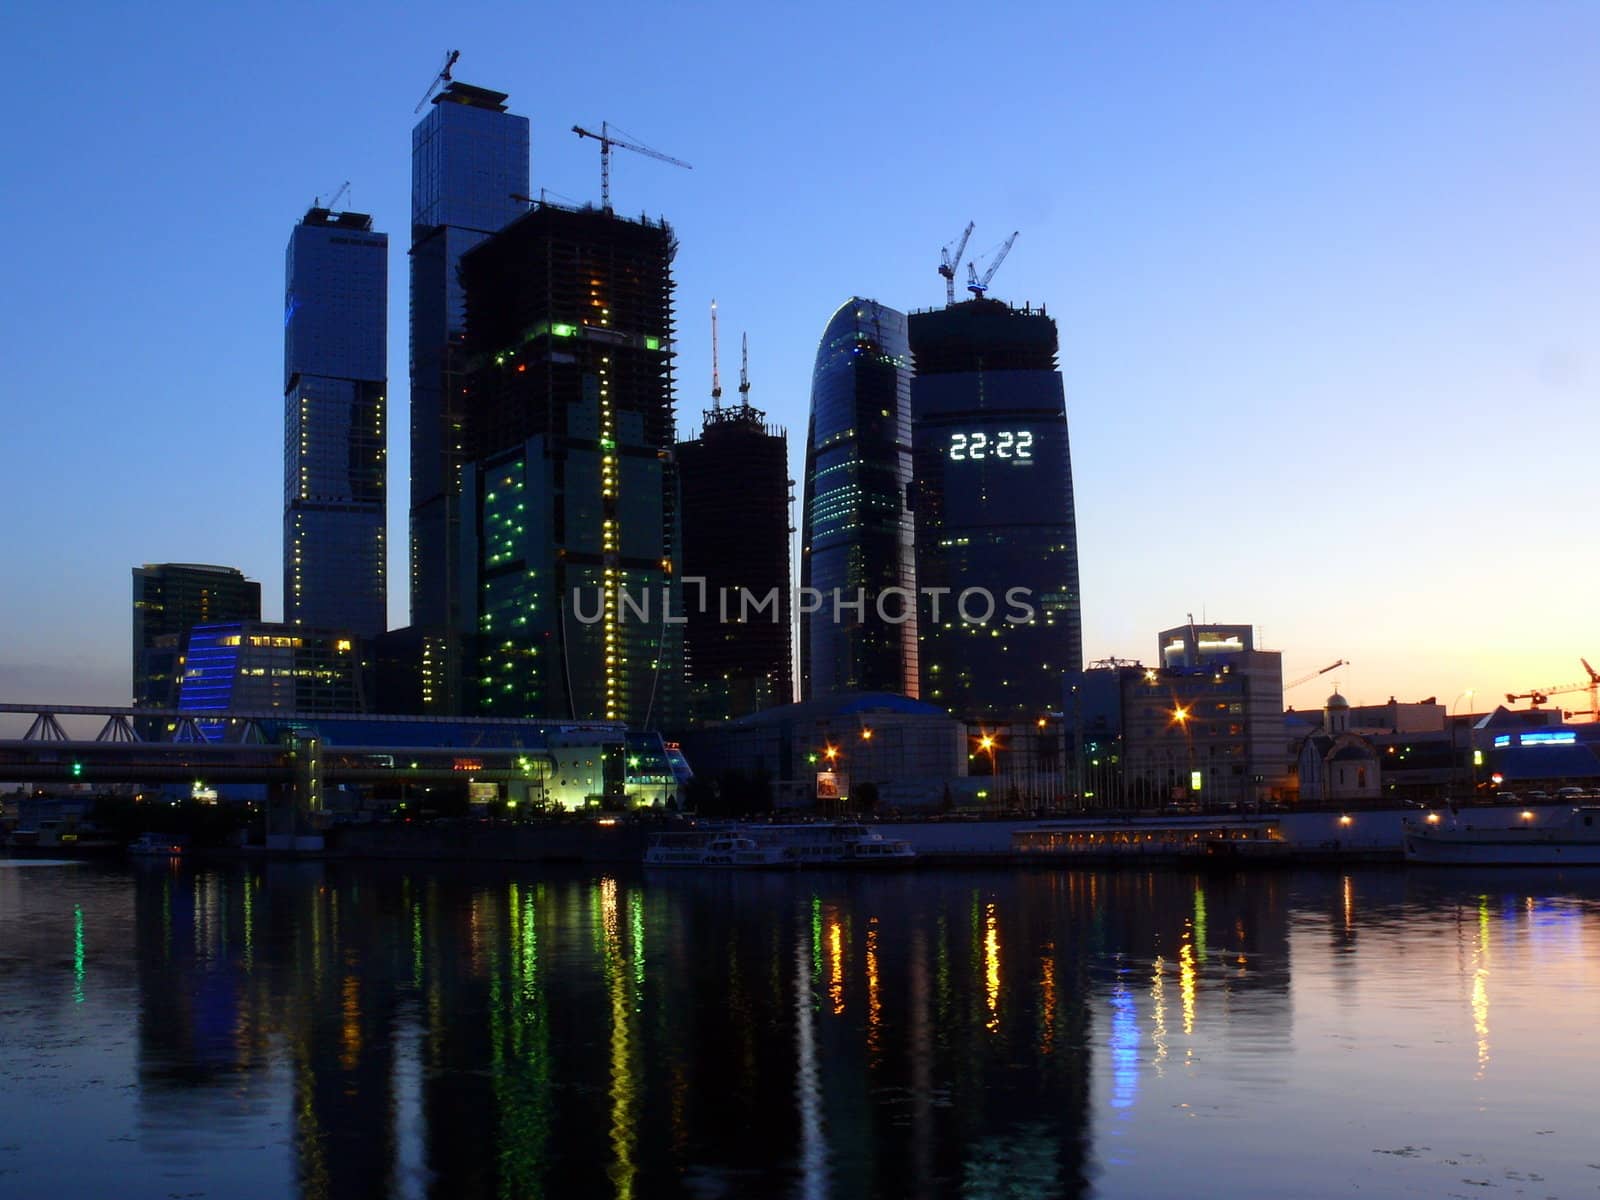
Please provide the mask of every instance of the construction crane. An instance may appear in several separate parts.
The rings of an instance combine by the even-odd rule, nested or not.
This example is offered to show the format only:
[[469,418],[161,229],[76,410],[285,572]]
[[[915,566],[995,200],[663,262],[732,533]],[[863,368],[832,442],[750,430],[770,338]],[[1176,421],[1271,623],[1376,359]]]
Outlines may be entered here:
[[602,207],[605,212],[612,212],[609,187],[610,152],[613,147],[630,150],[660,161],[686,169],[692,169],[691,164],[669,156],[643,145],[610,136],[608,123],[602,121],[602,131],[598,134],[576,125],[571,130],[581,138],[587,137],[600,142],[601,165]]
[[947,306],[955,304],[955,277],[962,256],[975,226],[975,222],[969,222],[956,244],[953,255],[948,244],[941,250],[941,263],[938,269],[939,273],[945,280],[947,296]]
[[714,411],[720,411],[720,404],[722,393],[720,382],[718,359],[718,331],[717,302],[713,299],[711,303],[712,355],[712,387],[711,396]]
[[325,205],[321,202],[320,197],[315,200],[313,207],[324,208],[331,211],[335,209],[340,199],[347,194],[351,186],[351,182],[346,179]]
[[1585,659],[1579,658],[1588,677],[1587,681],[1567,684],[1532,690],[1526,693],[1506,693],[1506,701],[1511,704],[1525,699],[1530,701],[1531,707],[1537,708],[1549,701],[1550,697],[1581,692],[1587,693],[1589,708],[1586,712],[1592,719],[1600,720],[1600,674]]
[[1302,685],[1318,677],[1326,674],[1342,666],[1349,665],[1347,660],[1340,659],[1327,666],[1297,678],[1284,686],[1285,692]]
[[969,261],[967,289],[976,298],[982,298],[988,289],[991,280],[1001,264],[1005,259],[1020,231],[1014,231],[1012,235],[1005,241],[992,260],[981,280],[977,276],[975,265]]
[[420,112],[423,108],[444,86],[452,81],[452,70],[460,55],[460,50],[452,50],[447,52],[443,65],[414,109],[414,113]]

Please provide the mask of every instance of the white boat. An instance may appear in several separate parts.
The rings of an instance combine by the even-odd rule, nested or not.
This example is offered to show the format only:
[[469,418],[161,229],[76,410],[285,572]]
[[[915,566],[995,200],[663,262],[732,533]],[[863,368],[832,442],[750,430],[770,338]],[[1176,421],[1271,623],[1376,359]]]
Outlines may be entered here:
[[186,839],[177,835],[161,835],[146,833],[127,846],[127,854],[142,857],[173,857],[182,855]]
[[790,865],[780,847],[758,845],[754,840],[735,831],[719,830],[652,835],[643,861],[646,866],[675,867],[750,867]]
[[1568,814],[1547,813],[1536,819],[1530,811],[1513,825],[1485,826],[1459,818],[1449,823],[1408,825],[1404,832],[1405,856],[1408,862],[1462,865],[1515,865],[1600,866],[1600,805],[1572,808]]
[[754,824],[691,832],[658,834],[652,837],[643,861],[648,866],[699,867],[776,867],[889,865],[915,859],[915,852],[906,841],[887,838],[859,824],[825,822],[787,825]]

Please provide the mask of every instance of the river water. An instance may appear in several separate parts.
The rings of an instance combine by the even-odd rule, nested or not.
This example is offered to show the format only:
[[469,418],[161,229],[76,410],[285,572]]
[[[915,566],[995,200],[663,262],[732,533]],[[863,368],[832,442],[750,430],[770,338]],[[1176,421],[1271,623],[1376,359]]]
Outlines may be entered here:
[[1600,1062],[1600,876],[1493,872],[956,872],[692,875],[330,864],[109,867],[0,860],[0,1197],[251,1197],[1050,1197],[1593,1196],[1600,1187],[1595,1094]]

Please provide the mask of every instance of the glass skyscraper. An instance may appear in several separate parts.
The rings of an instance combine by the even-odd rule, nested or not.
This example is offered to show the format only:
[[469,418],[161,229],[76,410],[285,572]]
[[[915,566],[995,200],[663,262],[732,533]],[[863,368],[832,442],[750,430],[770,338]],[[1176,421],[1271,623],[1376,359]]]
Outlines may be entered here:
[[180,667],[186,636],[193,626],[218,622],[260,619],[261,610],[260,583],[246,578],[237,568],[216,565],[167,563],[147,564],[132,570],[132,694],[135,707],[175,708],[179,697]]
[[387,629],[386,566],[387,235],[373,232],[371,216],[313,207],[293,230],[287,247],[284,352],[284,483],[283,590],[286,623],[342,629],[369,638]]
[[[921,697],[967,719],[1036,718],[1061,706],[1063,673],[1083,668],[1078,562],[1069,440],[1055,322],[1041,310],[1013,308],[1000,301],[979,299],[912,315],[908,327],[917,370],[911,388],[916,485],[914,492],[918,583],[923,592],[920,629]],[[934,594],[940,599],[937,618],[931,610]]]
[[[801,586],[821,593],[820,603],[800,616],[800,662],[803,699],[854,690],[885,691],[917,696],[918,684],[913,524],[907,501],[911,475],[910,355],[905,314],[858,296],[836,310],[823,333],[814,368],[804,481]],[[813,598],[803,591],[802,608]]]
[[[412,624],[431,634],[444,635],[453,657],[458,624],[450,602],[456,572],[453,553],[464,451],[459,359],[465,334],[465,312],[457,265],[465,252],[527,210],[529,178],[529,127],[527,118],[507,112],[505,94],[453,81],[437,95],[412,134],[412,218],[410,338],[411,425],[410,584]],[[448,708],[460,704],[454,695],[443,699]]]

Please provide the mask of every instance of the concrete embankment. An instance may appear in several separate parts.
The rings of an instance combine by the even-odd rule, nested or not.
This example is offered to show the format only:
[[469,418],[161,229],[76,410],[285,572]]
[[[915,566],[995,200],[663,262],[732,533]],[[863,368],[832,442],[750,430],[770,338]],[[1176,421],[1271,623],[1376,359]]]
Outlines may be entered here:
[[[329,832],[326,855],[353,859],[599,863],[640,863],[651,833],[685,827],[682,823],[625,818],[521,824],[482,823],[349,826]],[[1282,864],[1400,861],[1404,823],[1427,819],[1424,810],[1396,809],[1277,813],[1255,818],[1205,816],[1052,819],[1047,823],[1060,829],[1167,829],[1189,827],[1203,830],[1222,821],[1275,823],[1282,840],[1266,846],[1267,854],[1241,854],[1239,863]],[[905,840],[918,852],[917,865],[1067,865],[1078,855],[1018,855],[1013,849],[1013,833],[1045,824],[1039,817],[1003,820],[941,820],[884,822],[875,826],[887,837]],[[1531,819],[1542,822],[1556,807],[1536,809],[1478,808],[1463,810],[1461,819],[1486,827],[1503,827]],[[1156,853],[1083,856],[1084,865],[1125,862],[1152,865],[1170,859],[1193,861],[1192,857]]]

